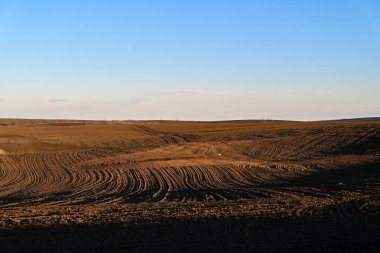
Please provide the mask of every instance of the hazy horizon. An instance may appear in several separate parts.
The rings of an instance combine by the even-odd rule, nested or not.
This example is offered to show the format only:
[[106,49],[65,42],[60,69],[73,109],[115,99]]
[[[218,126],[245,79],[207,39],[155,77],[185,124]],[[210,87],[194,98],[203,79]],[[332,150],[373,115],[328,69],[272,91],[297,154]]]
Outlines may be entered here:
[[0,1],[0,118],[78,119],[109,120],[235,120],[244,119],[322,120],[380,116],[380,29],[380,3],[376,1],[254,1],[80,1],[6,1]]

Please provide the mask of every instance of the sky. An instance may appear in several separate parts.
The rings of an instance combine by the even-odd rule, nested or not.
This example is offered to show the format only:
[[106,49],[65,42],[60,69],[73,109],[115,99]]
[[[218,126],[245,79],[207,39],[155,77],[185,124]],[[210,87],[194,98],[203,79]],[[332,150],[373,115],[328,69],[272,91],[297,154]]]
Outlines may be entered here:
[[247,119],[277,119],[310,120],[380,116],[380,1],[358,0],[302,0],[191,0],[128,0],[86,1],[0,0],[0,117],[23,118],[112,119],[224,120]]

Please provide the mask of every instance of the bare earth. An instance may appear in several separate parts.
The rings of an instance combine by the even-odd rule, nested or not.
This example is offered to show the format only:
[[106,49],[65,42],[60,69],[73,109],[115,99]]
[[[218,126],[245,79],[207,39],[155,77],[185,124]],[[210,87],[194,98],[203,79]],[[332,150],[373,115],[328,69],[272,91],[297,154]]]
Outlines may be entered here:
[[134,121],[113,122],[25,120],[0,119],[0,252],[35,251],[158,251],[172,252],[217,251],[292,252],[297,251],[320,252],[379,252],[380,246],[380,120],[356,120],[321,122],[251,121],[220,122]]

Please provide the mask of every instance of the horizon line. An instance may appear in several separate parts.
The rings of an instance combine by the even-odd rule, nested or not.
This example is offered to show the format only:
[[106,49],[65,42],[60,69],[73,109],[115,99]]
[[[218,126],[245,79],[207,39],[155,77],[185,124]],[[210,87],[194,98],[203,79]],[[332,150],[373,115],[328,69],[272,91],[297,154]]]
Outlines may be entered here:
[[145,119],[141,120],[137,119],[92,119],[62,118],[12,118],[14,117],[8,118],[4,118],[0,117],[0,121],[3,120],[22,120],[45,121],[78,121],[101,122],[174,122],[230,122],[253,121],[270,121],[305,122],[315,122],[338,121],[380,121],[380,116],[372,116],[370,117],[364,117],[342,118],[323,119],[313,120],[308,120],[286,119],[264,118],[257,118],[235,119],[231,119],[209,120],[195,120],[197,119],[192,120],[170,119]]

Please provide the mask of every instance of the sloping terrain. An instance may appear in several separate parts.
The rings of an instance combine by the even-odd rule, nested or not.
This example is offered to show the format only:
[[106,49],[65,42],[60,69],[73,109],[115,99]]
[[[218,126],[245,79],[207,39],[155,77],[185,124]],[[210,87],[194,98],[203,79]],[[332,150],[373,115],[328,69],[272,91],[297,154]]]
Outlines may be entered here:
[[[7,231],[20,228],[49,227],[55,224],[120,224],[165,222],[169,219],[190,220],[215,218],[220,219],[263,217],[287,217],[331,219],[335,221],[352,217],[378,217],[380,206],[380,121],[297,122],[283,121],[190,122],[162,121],[140,122],[125,121],[112,122],[76,121],[0,120],[0,228]],[[221,227],[230,225],[229,221],[223,221]],[[356,235],[347,235],[353,241]],[[200,245],[199,249],[208,248]],[[305,247],[312,243],[307,241]]]

